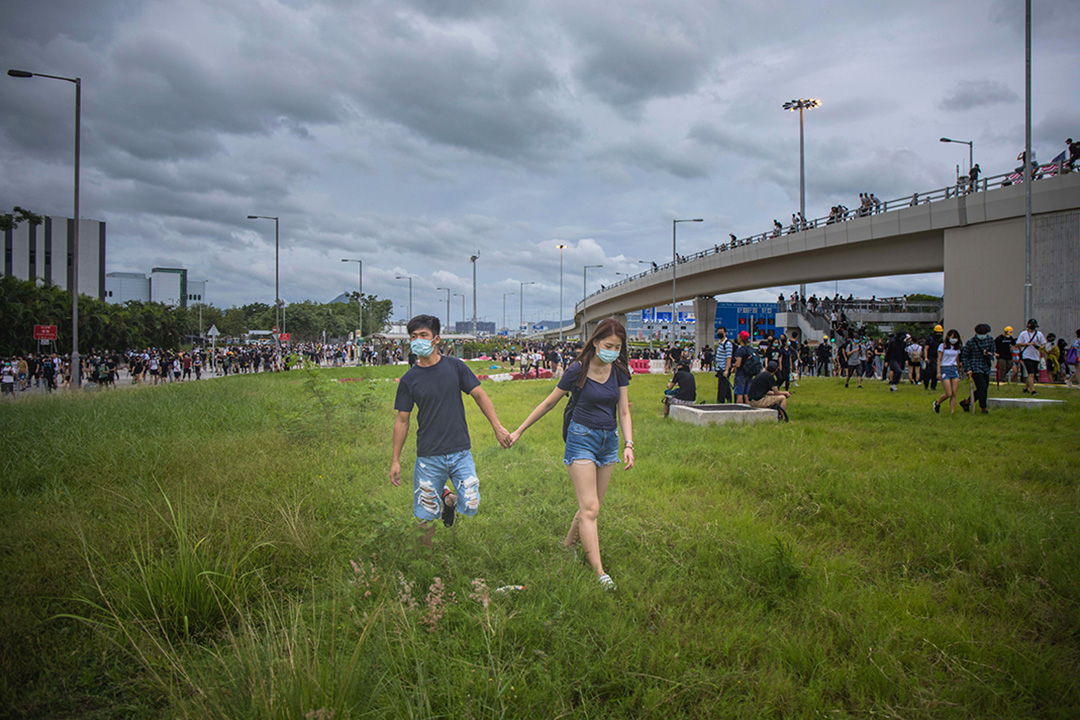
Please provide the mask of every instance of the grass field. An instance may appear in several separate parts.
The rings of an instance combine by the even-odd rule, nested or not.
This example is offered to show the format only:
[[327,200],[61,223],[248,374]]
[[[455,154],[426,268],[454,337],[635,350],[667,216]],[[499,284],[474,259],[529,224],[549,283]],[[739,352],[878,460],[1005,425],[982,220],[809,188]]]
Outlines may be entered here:
[[[1064,408],[934,416],[929,392],[905,384],[895,395],[879,382],[845,390],[837,380],[807,378],[795,392],[789,425],[695,428],[660,418],[661,376],[639,376],[631,383],[637,467],[617,470],[600,518],[601,549],[618,591],[603,592],[581,557],[559,546],[576,505],[563,465],[558,412],[544,419],[511,450],[501,450],[473,401],[465,399],[483,497],[480,514],[436,531],[433,551],[418,547],[408,484],[394,489],[387,480],[394,389],[389,371],[345,368],[0,403],[3,446],[0,497],[0,717],[117,718],[595,718],[1076,718],[1080,704],[1080,394],[1047,387],[1040,396],[1070,400]],[[484,385],[510,430],[552,389],[550,380]],[[410,480],[415,436],[410,434],[402,467]],[[715,379],[699,374],[699,396],[715,394]],[[331,383],[364,372],[365,382]],[[526,590],[497,593],[496,587],[519,584]],[[990,394],[1020,396],[1015,385]]]

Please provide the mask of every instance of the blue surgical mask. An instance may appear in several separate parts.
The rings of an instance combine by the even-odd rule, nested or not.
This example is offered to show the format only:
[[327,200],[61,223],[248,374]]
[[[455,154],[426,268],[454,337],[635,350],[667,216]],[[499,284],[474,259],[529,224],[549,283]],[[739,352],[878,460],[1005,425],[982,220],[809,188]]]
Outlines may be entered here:
[[605,363],[610,363],[619,358],[620,352],[616,350],[598,349],[597,352],[597,356]]
[[430,340],[421,338],[411,340],[410,345],[412,352],[419,356],[425,358],[431,355],[434,349],[432,342]]

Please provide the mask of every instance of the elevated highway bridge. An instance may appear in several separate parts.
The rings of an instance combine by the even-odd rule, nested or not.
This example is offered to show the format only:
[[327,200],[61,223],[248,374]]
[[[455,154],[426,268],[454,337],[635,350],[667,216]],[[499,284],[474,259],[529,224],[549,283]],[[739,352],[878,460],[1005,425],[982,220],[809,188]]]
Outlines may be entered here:
[[[890,201],[886,211],[836,222],[814,221],[807,229],[774,236],[767,234],[729,246],[719,246],[690,257],[674,266],[670,263],[596,292],[575,305],[575,327],[563,329],[564,334],[580,335],[585,318],[587,335],[603,317],[618,317],[645,308],[671,306],[672,276],[676,273],[675,295],[678,301],[694,300],[697,344],[712,343],[716,295],[770,287],[861,278],[934,272],[945,272],[944,322],[969,336],[975,324],[987,321],[996,332],[1006,325],[1024,325],[1025,250],[1025,193],[1023,183],[968,193],[944,191],[917,205],[918,195],[906,202]],[[1080,324],[1080,172],[1036,180],[1032,186],[1032,260],[1033,312],[1045,329],[1071,335]]]

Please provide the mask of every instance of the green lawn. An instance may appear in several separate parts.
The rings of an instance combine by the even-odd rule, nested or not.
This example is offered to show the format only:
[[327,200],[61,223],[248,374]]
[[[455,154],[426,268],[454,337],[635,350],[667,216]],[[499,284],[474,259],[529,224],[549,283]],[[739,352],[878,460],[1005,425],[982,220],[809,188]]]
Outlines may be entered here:
[[[1003,410],[984,416],[932,414],[930,393],[906,384],[894,395],[880,381],[845,390],[837,379],[805,379],[792,399],[790,424],[697,428],[661,419],[662,376],[637,376],[631,384],[637,466],[617,471],[600,517],[601,549],[618,591],[602,592],[582,558],[559,547],[577,503],[561,462],[560,412],[543,419],[511,450],[502,450],[472,400],[465,399],[483,498],[479,515],[437,530],[433,551],[418,547],[409,486],[416,435],[407,441],[401,489],[387,481],[395,370],[343,368],[312,374],[299,372],[0,403],[3,472],[0,496],[0,717],[121,718],[140,717],[345,719],[362,717],[1075,718],[1080,712],[1080,395],[1048,387],[1039,396],[1070,400],[1064,407],[1037,411]],[[553,387],[552,381],[484,383],[505,425],[512,430]],[[714,397],[715,379],[699,374],[699,395]],[[495,587],[521,584],[527,589],[497,594]],[[363,372],[368,381],[330,383]],[[1016,386],[990,392],[1020,397]]]

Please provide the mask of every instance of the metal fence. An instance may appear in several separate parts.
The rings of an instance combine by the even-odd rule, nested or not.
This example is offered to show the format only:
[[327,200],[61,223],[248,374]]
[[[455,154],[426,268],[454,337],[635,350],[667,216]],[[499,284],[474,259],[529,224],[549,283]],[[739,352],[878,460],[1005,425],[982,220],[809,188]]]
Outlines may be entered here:
[[[687,256],[680,256],[678,264],[720,253],[787,235],[891,211],[958,197],[995,188],[1023,183],[1022,172],[1012,171],[1007,173],[981,178],[974,183],[964,178],[955,184],[925,192],[913,194],[890,200],[880,201],[874,205],[851,209],[846,208],[822,217],[779,228],[774,227],[767,231],[721,244]],[[673,261],[662,264],[656,264],[648,270],[622,279],[588,295],[589,298],[642,277],[657,273],[672,267]],[[1055,164],[1038,167],[1033,174],[1033,179],[1037,180],[1069,172],[1068,168],[1062,168]]]

